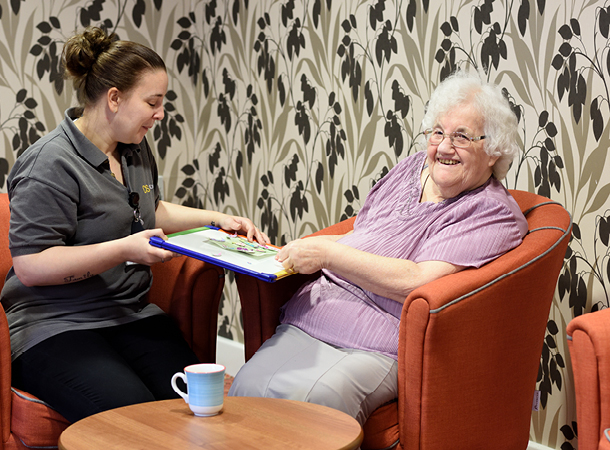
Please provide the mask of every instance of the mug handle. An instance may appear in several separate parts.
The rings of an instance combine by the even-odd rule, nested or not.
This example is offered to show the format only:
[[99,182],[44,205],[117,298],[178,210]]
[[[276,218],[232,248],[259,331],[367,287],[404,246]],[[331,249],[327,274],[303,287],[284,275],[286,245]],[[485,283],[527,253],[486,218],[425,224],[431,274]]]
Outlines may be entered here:
[[186,385],[188,383],[187,382],[185,374],[181,372],[179,372],[174,374],[171,380],[171,385],[174,391],[178,394],[184,399],[186,403],[189,403],[188,396],[189,395],[185,393],[179,389],[176,383],[177,378],[182,378],[182,379]]

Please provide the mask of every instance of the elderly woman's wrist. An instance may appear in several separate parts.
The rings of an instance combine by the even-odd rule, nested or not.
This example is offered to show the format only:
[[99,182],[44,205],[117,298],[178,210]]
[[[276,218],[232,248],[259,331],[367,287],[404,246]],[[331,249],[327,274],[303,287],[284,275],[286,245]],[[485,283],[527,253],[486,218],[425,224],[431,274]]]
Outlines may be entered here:
[[321,265],[320,269],[332,270],[333,264],[333,254],[334,240],[332,243],[326,242],[323,247],[323,251],[321,261]]

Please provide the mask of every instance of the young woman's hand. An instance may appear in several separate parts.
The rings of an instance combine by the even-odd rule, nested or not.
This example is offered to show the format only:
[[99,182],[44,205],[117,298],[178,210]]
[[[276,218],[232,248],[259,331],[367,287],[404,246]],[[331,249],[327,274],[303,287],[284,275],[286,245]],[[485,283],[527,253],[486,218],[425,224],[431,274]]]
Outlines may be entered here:
[[158,262],[166,262],[180,255],[165,249],[158,248],[150,244],[150,238],[156,236],[167,241],[167,237],[160,228],[152,229],[142,231],[129,236],[125,237],[126,256],[126,260],[130,262],[147,265],[149,266]]
[[232,231],[245,235],[251,243],[255,238],[256,241],[262,244],[269,244],[270,242],[268,236],[257,228],[250,219],[242,217],[236,216],[224,215],[219,223],[214,224],[223,230],[231,232]]

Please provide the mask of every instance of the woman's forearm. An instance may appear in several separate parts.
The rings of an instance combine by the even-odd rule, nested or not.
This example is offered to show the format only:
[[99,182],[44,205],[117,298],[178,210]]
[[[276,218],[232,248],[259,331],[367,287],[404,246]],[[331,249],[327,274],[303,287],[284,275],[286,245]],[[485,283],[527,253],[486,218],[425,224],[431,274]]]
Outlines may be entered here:
[[278,254],[278,258],[287,269],[293,269],[301,273],[312,273],[321,269],[327,269],[348,280],[363,289],[402,303],[410,292],[420,286],[443,276],[460,270],[463,268],[441,261],[427,261],[418,263],[408,260],[381,256],[359,250],[337,242],[330,242],[322,236],[296,240],[289,243]]
[[218,226],[225,214],[219,212],[192,208],[163,201],[160,201],[156,211],[156,227],[163,229],[165,234],[169,234],[207,225],[213,225]]
[[221,228],[226,231],[231,231],[246,235],[249,240],[255,239],[259,242],[264,243],[270,243],[269,238],[257,228],[255,226],[250,219],[244,217],[228,215],[220,212],[205,210],[178,205],[167,202],[161,201],[157,207],[156,213],[156,226],[164,230],[165,234],[169,234],[208,225],[212,225]]
[[160,229],[144,230],[144,231],[118,239],[95,244],[79,246],[55,246],[34,254],[13,257],[13,265],[16,275],[24,285],[29,286],[58,285],[80,281],[102,273],[118,265],[128,261],[139,264],[150,265],[163,260],[167,261],[175,256],[173,252],[150,245],[150,237],[155,236],[167,238]]
[[376,255],[349,247],[343,245],[341,251],[335,251],[331,250],[327,268],[362,288],[366,290],[393,300],[403,304],[408,295],[415,289],[446,275],[458,272],[465,268],[443,261],[426,261],[418,263],[408,260]]
[[411,261],[381,256],[355,249],[341,244],[331,247],[326,258],[325,268],[350,281],[363,289],[402,303],[411,291],[418,286],[424,283],[426,275],[419,265]]
[[79,281],[99,274],[125,261],[122,240],[115,240],[97,244],[82,246],[55,246],[38,253],[20,256],[13,258],[14,269],[17,276],[25,286],[59,285]]

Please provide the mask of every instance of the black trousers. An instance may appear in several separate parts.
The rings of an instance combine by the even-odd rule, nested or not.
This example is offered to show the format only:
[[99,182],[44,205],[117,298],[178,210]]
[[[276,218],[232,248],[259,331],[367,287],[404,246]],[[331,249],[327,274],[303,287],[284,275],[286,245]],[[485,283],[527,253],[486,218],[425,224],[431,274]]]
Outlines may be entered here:
[[194,354],[169,316],[157,315],[119,326],[90,330],[67,331],[47,339],[23,353],[12,363],[13,386],[33,394],[53,407],[69,421],[73,422],[96,413],[121,406],[178,397],[171,387],[170,381],[174,373],[181,371],[188,365],[200,362]]

